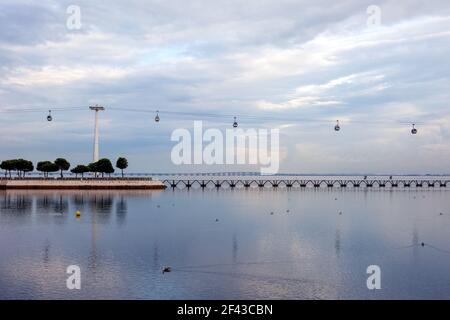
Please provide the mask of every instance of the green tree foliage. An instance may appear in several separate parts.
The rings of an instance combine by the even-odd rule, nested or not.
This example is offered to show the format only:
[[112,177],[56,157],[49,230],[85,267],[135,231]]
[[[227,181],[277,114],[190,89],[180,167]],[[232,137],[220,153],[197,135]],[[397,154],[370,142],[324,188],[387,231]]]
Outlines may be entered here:
[[102,158],[104,159],[100,159],[97,163],[98,173],[99,171],[102,175],[102,177],[103,177],[105,173],[111,175],[115,171],[113,166],[110,160],[106,158]]
[[112,164],[110,160],[106,158],[104,158],[94,163],[89,164],[89,168],[90,172],[92,172],[96,174],[101,173],[103,178],[105,173],[110,175],[111,174],[115,171]]
[[41,161],[43,162],[38,162],[37,165],[36,169],[39,171],[44,173],[44,177],[48,177],[48,173],[51,172],[56,172],[60,170],[59,166],[49,161]]
[[76,174],[77,177],[79,173],[80,175],[81,173],[82,178],[84,177],[84,173],[90,172],[90,170],[88,166],[82,165],[78,165],[70,171],[75,174]]
[[1,162],[0,167],[1,169],[5,170],[5,177],[7,177],[8,172],[11,179],[11,173],[12,171],[16,171],[18,177],[24,177],[26,173],[26,172],[30,172],[34,170],[34,167],[32,162],[24,159],[14,159],[10,160],[6,160]]
[[5,160],[1,162],[0,167],[1,169],[5,170],[5,176],[6,178],[9,172],[10,179],[11,177],[11,171],[15,170],[14,167],[15,167],[14,160]]
[[123,170],[127,168],[128,167],[128,163],[127,159],[123,157],[119,157],[117,160],[116,165],[117,168],[121,170],[122,175],[122,179],[124,177]]
[[57,158],[54,163],[58,168],[59,171],[60,169],[60,175],[62,179],[63,177],[63,171],[65,171],[69,170],[70,166],[70,164],[66,159],[62,158]]
[[32,162],[24,159],[17,159],[16,162],[16,169],[18,172],[18,176],[21,177],[25,177],[25,174],[34,170],[34,167]]
[[87,166],[89,170],[89,172],[94,173],[95,175],[99,172],[97,162],[93,162],[95,163],[91,163]]

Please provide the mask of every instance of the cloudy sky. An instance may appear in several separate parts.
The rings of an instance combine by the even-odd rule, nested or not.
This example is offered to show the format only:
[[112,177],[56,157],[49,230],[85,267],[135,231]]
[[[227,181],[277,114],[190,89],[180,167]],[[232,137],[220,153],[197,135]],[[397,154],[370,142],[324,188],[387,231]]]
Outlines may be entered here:
[[[281,172],[324,173],[334,172],[425,173],[450,173],[450,3],[446,0],[364,1],[287,0],[207,1],[162,0],[158,1],[50,1],[0,0],[0,159],[24,157],[35,161],[66,157],[74,164],[90,162],[92,155],[93,114],[87,107],[98,102],[108,109],[101,114],[100,156],[114,158],[120,155],[128,156],[132,172],[241,170],[254,169],[246,166],[208,167],[195,166],[177,167],[171,163],[170,153],[174,143],[169,140],[172,130],[179,128],[193,129],[193,120],[205,120],[205,126],[224,130],[230,127],[236,114],[241,128],[280,128]],[[81,14],[81,29],[68,28],[67,23],[73,15],[66,10],[71,5],[79,6]],[[373,12],[367,8],[376,5],[380,10],[380,24]],[[410,132],[412,122],[418,123],[419,135],[413,136]],[[48,109],[53,109],[54,122],[47,122],[45,118]],[[155,124],[153,110],[161,110],[161,122]],[[338,133],[333,131],[335,119],[340,119],[342,130]],[[195,117],[163,113],[174,111],[192,113]],[[215,113],[216,117],[202,116]]]

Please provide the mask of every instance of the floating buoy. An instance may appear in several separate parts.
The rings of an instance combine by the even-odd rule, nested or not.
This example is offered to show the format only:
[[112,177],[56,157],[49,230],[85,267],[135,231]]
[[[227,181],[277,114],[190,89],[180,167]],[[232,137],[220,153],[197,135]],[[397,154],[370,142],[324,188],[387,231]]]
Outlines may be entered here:
[[48,122],[52,121],[51,110],[49,110],[49,113],[47,117],[47,121],[50,121]]
[[80,211],[76,211],[75,216],[77,217],[75,218],[80,218],[81,216],[81,212]]
[[215,222],[219,222],[219,219],[215,219]]
[[422,241],[421,246],[424,247],[425,245],[424,241],[423,243]]
[[159,122],[160,121],[159,112],[160,111],[156,111],[155,122]]
[[162,272],[163,274],[167,272],[168,273],[172,271],[171,267],[169,266],[165,266],[167,267],[163,267]]
[[270,215],[274,215],[274,212],[270,212]]

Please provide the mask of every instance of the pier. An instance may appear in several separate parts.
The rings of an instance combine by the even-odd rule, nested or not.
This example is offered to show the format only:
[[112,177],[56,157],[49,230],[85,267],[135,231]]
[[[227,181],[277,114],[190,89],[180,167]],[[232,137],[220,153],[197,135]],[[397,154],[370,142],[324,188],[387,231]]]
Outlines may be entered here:
[[78,178],[46,178],[48,179],[40,178],[14,178],[12,179],[0,178],[0,189],[75,189],[73,190],[82,189],[124,189],[128,190],[137,189],[165,189],[167,186],[160,181],[154,180],[151,178]]
[[447,188],[450,184],[450,180],[444,179],[309,179],[305,180],[297,179],[281,179],[277,177],[277,179],[264,178],[244,179],[225,178],[207,179],[191,178],[193,179],[177,178],[161,180],[169,188],[199,188],[203,189],[208,188],[232,188],[230,189],[239,188],[367,188],[388,188],[392,189],[397,188],[401,188],[405,189],[410,188]]

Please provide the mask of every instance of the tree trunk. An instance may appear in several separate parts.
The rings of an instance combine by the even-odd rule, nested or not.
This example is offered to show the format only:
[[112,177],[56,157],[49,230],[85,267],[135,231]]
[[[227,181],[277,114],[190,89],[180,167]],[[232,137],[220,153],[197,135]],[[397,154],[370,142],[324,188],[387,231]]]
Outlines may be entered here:
[[63,177],[63,171],[61,168],[60,173],[61,180]]
[[122,179],[124,177],[123,170],[124,169],[121,169],[122,173]]

